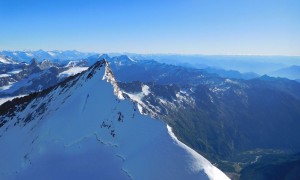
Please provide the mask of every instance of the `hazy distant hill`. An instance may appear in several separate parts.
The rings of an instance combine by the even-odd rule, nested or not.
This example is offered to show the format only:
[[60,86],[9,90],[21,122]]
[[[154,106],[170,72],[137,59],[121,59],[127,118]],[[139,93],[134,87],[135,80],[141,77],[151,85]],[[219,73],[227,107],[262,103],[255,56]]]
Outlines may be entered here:
[[276,77],[282,77],[294,80],[299,79],[300,79],[300,66],[292,65],[294,66],[291,66],[284,68],[279,69],[279,70],[268,73],[268,75],[270,75]]

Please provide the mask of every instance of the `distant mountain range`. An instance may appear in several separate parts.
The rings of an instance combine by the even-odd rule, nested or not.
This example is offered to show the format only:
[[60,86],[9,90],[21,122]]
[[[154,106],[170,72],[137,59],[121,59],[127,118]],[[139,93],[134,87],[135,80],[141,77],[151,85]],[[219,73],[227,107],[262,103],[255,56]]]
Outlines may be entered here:
[[287,79],[298,80],[299,82],[300,78],[300,66],[292,65],[294,66],[285,67],[287,68],[282,68],[278,70],[268,73],[268,75],[276,77],[289,78]]
[[[300,58],[296,57],[258,56],[216,56],[194,55],[185,55],[165,54],[157,55],[137,54],[127,53],[129,57],[135,60],[155,60],[159,62],[193,68],[204,69],[210,73],[215,73],[222,77],[242,79],[251,79],[259,76],[265,74],[276,77],[282,77],[295,80],[300,79],[299,74],[299,65],[295,65],[287,68],[283,62],[288,64],[299,61]],[[85,52],[81,52],[74,50],[61,51],[57,50],[50,51],[38,50],[35,51],[28,50],[24,51],[0,51],[0,56],[6,56],[17,62],[30,62],[33,57],[38,61],[49,60],[62,63],[72,60],[77,60],[88,59],[89,65],[92,65],[100,55],[96,53]],[[110,53],[109,56],[115,57],[122,56],[122,54]]]
[[297,65],[300,66],[300,56],[266,56],[244,55],[187,55],[165,54],[151,55],[127,54],[131,57],[143,60],[155,60],[159,62],[176,65],[201,69],[208,67],[218,69],[233,70],[238,71],[242,73],[253,72],[260,75],[266,74],[270,72],[275,71],[282,68],[293,65]]
[[11,57],[14,61],[21,62],[30,62],[34,57],[37,61],[48,60],[57,60],[61,61],[72,60],[79,60],[93,55],[97,53],[88,53],[80,52],[75,50],[61,51],[55,50],[51,51],[47,51],[41,50],[33,51],[27,50],[29,51],[0,51],[0,56],[6,56]]

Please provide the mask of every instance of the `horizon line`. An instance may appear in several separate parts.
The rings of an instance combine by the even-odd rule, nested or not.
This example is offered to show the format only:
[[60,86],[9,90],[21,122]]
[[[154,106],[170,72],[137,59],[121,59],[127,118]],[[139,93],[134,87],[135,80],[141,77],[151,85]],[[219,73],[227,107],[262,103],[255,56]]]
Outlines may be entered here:
[[152,52],[147,53],[129,52],[104,52],[86,51],[73,49],[61,50],[56,49],[50,50],[39,49],[33,50],[31,49],[15,50],[1,49],[0,52],[6,51],[11,52],[27,52],[31,51],[32,52],[39,51],[41,50],[46,52],[61,51],[75,51],[83,53],[105,54],[123,54],[145,55],[170,55],[189,56],[252,56],[271,57],[300,57],[300,53],[299,55],[293,55],[275,54],[253,54],[249,53],[241,54],[221,54],[215,53],[217,54],[195,53],[183,53],[165,52],[160,52],[150,53]]

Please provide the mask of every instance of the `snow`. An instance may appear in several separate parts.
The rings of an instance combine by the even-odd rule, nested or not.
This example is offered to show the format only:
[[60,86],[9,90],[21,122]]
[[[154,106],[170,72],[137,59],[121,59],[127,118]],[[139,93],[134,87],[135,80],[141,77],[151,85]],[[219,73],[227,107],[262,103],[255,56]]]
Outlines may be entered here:
[[31,57],[35,56],[31,53],[26,52],[25,54],[30,57]]
[[6,77],[10,77],[12,75],[6,74],[0,74],[0,78]]
[[212,87],[208,89],[213,92],[219,94],[217,93],[222,93],[228,90],[230,87],[218,87],[214,86],[216,87]]
[[41,76],[42,73],[48,73],[46,72],[38,72],[40,73],[36,73],[32,74],[28,77],[17,82],[10,82],[9,85],[0,87],[0,90],[4,91],[3,92],[3,93],[7,93],[9,94],[14,92],[23,87],[30,86],[32,84],[32,80]]
[[129,60],[133,62],[138,62],[130,57],[128,57]]
[[88,69],[88,67],[73,67],[69,69],[60,73],[60,74],[57,76],[61,78],[66,77],[72,76]]
[[55,57],[56,55],[56,54],[50,51],[47,51],[47,52],[50,56]]
[[162,104],[167,104],[167,101],[165,99],[159,98],[158,97],[159,102],[164,103]]
[[228,83],[237,85],[240,84],[236,81],[229,79],[225,79],[225,82]]
[[[142,85],[142,89],[141,92],[122,92],[125,94],[130,97],[130,99],[137,103],[140,113],[146,115],[150,115],[153,117],[157,117],[158,114],[161,113],[162,108],[159,106],[153,106],[145,96],[147,96],[152,93],[151,92],[150,87],[147,85]],[[167,106],[173,109],[177,109],[179,107],[185,108],[185,104],[190,104],[188,105],[194,106],[195,104],[195,100],[185,91],[182,90],[176,93],[176,98],[174,98],[170,101],[158,96],[154,96],[154,97],[157,103],[158,101],[162,107]]]
[[5,58],[1,56],[0,57],[0,63],[9,64],[15,64],[17,63],[11,60],[12,59]]
[[5,63],[6,64],[10,62],[5,59],[1,57],[0,56],[0,61],[1,63]]
[[149,95],[150,93],[149,88],[150,90],[149,86],[145,85],[142,85],[142,92],[138,93],[133,93],[123,92],[126,94],[133,100],[139,104],[143,105],[144,106],[145,106],[142,100],[144,97],[145,96]]
[[[57,87],[44,97],[40,97],[30,102],[24,110],[19,112],[0,129],[0,157],[1,161],[0,166],[0,179],[92,179],[141,179],[145,180],[156,179],[228,179],[224,174],[200,155],[179,141],[170,128],[162,121],[153,119],[149,116],[144,116],[135,111],[133,103],[128,99],[121,100],[116,99],[120,94],[117,84],[107,62],[105,66],[94,72],[90,69],[61,87]],[[33,119],[26,124],[22,123],[15,125],[19,119],[25,119],[30,114]],[[143,94],[149,93],[149,87],[144,87]],[[89,79],[90,73],[94,73],[93,77]]]
[[177,94],[176,92],[176,97],[179,102],[186,102],[190,104],[195,104],[195,100],[191,97],[189,96],[187,92],[181,90],[181,92],[180,90]]
[[16,69],[14,70],[7,73],[9,74],[17,74],[23,70],[20,69]]
[[0,98],[0,105],[1,105],[6,102],[14,99],[17,98],[22,97],[27,95],[25,94],[26,95],[22,95],[10,97]]
[[18,63],[14,61],[11,57],[5,56],[0,56],[0,63],[7,64],[18,64]]
[[210,179],[222,180],[229,179],[224,173],[214,166],[206,159],[195,151],[183,143],[179,141],[173,132],[171,127],[167,125],[168,132],[176,144],[177,144],[189,153],[192,157],[196,159],[197,160],[191,163],[191,168],[194,172],[198,172],[202,170],[204,170]]
[[1,86],[0,89],[0,91],[6,91],[10,89],[13,85],[15,83],[9,82],[9,84],[5,86]]
[[[0,90],[4,92],[1,93],[10,94],[18,90],[23,87],[26,87],[32,85],[33,80],[38,78],[43,75],[41,74],[48,73],[50,72],[48,71],[42,71],[44,72],[40,72],[32,74],[26,78],[16,82],[9,82],[9,85],[4,86],[0,87]],[[39,86],[38,89],[42,88],[43,87]]]
[[144,85],[142,87],[142,93],[146,96],[150,94],[149,87],[150,86]]
[[214,103],[213,97],[209,94],[210,102],[213,103]]
[[109,66],[108,62],[106,62],[105,70],[102,80],[107,80],[107,82],[111,83],[112,87],[113,85],[114,91],[113,90],[114,94],[119,98],[117,99],[125,99],[123,95],[123,93],[120,89],[117,84],[117,82]]
[[[151,109],[147,108],[147,105],[143,102],[142,98],[143,99],[146,94],[144,93],[148,93],[148,89],[146,88],[142,88],[142,92],[138,93],[131,93],[125,92],[123,93],[127,95],[131,98],[130,99],[137,103],[137,106],[140,113],[144,115],[149,115],[144,111],[145,109],[153,115],[157,114],[155,113],[157,112],[153,112]],[[144,85],[143,87],[145,87]]]
[[77,65],[78,61],[69,61],[67,65],[64,67],[75,67]]

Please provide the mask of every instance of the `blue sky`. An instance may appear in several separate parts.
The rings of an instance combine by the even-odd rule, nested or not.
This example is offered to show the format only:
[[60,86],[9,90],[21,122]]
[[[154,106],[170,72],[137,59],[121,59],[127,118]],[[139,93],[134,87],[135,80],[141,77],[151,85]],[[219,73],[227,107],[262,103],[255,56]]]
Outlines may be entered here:
[[56,49],[61,50],[74,49],[82,51],[107,52],[159,53],[198,54],[245,54],[268,55],[300,55],[300,0],[294,0],[25,0],[0,0],[0,18],[1,22],[0,33],[0,50],[9,50],[40,49],[51,50]]

